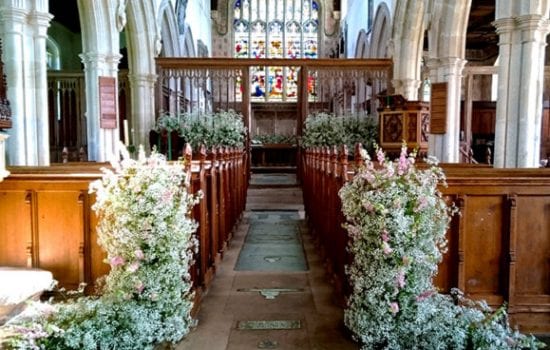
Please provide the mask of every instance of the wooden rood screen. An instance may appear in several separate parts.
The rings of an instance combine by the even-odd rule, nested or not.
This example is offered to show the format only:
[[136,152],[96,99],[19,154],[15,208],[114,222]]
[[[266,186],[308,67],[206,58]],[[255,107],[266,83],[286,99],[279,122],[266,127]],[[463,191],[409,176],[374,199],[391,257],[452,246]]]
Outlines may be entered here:
[[[301,123],[310,112],[331,112],[337,115],[374,113],[376,109],[376,95],[388,88],[392,67],[391,60],[383,59],[366,60],[304,59],[237,59],[215,58],[157,58],[157,69],[159,76],[159,82],[157,90],[157,104],[159,113],[204,112],[233,109],[243,114],[245,125],[250,128],[250,102],[294,102],[298,103],[297,123],[297,133],[301,134]],[[269,81],[269,77],[259,76],[255,67],[275,67],[293,72],[294,79],[288,78],[284,81]],[[283,89],[292,84],[297,84],[297,95],[285,94],[275,97],[270,93],[270,87],[280,83]]]

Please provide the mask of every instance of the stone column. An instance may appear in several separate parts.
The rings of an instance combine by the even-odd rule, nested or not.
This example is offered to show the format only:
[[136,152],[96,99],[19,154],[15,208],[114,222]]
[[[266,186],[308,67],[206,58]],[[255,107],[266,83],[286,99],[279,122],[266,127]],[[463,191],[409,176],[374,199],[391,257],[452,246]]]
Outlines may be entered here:
[[46,166],[50,164],[49,120],[48,101],[47,70],[47,60],[46,47],[47,31],[50,22],[53,16],[46,12],[36,12],[32,11],[29,17],[30,23],[34,30],[33,36],[34,38],[34,62],[30,62],[30,68],[34,73],[35,95],[35,112],[34,121],[36,141],[34,144],[37,164]]
[[460,113],[461,85],[462,71],[466,62],[465,60],[455,57],[445,57],[447,58],[432,59],[428,60],[428,66],[430,69],[430,79],[432,83],[443,82],[447,82],[447,100],[448,102],[446,110],[447,122],[446,134],[430,134],[429,141],[429,154],[436,157],[442,162],[459,162],[460,134]]
[[134,145],[136,146],[143,145],[145,149],[149,149],[149,133],[153,126],[155,121],[155,115],[156,111],[154,109],[155,103],[154,99],[155,93],[154,89],[157,78],[156,74],[131,74],[128,78],[130,84],[131,98],[131,112],[132,110],[131,127],[133,129]]
[[8,98],[11,106],[13,128],[8,131],[11,137],[7,143],[7,158],[9,163],[13,165],[49,165],[49,140],[48,125],[46,59],[46,46],[45,41],[50,21],[52,17],[48,12],[47,2],[15,2],[10,5],[4,5],[0,11],[0,21],[5,50],[5,72],[7,79]]
[[117,128],[113,129],[106,129],[100,128],[100,109],[99,86],[99,76],[112,76],[117,77],[117,66],[121,56],[119,54],[113,55],[109,55],[91,52],[79,55],[84,65],[84,69],[86,85],[86,110],[88,149],[88,159],[101,162],[108,161],[116,153],[116,149],[119,137],[119,126],[117,120]]
[[5,153],[5,141],[10,137],[7,134],[0,132],[0,183],[5,177],[9,176],[10,172],[6,170]]
[[27,165],[26,144],[26,138],[25,131],[26,127],[25,112],[25,99],[29,97],[25,95],[24,74],[23,70],[25,33],[26,12],[24,9],[3,7],[0,13],[1,22],[3,22],[2,28],[4,40],[4,52],[10,54],[4,54],[5,71],[7,84],[7,96],[10,103],[12,114],[12,128],[8,132],[11,137],[7,142],[7,160],[9,164],[16,165]]
[[499,85],[496,114],[494,167],[538,167],[540,154],[540,140],[542,113],[542,95],[544,76],[544,61],[546,38],[550,28],[548,18],[535,14],[529,14],[508,18],[502,18],[495,21],[495,26],[500,38]]

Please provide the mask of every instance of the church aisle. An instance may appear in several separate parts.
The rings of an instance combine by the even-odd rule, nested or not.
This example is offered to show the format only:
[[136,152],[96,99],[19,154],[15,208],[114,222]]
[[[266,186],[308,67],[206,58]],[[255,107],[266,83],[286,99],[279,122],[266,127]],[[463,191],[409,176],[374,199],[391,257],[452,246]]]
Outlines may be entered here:
[[[198,316],[198,326],[175,348],[179,350],[199,350],[294,349],[358,349],[357,345],[346,336],[342,319],[344,310],[335,304],[332,286],[328,283],[322,262],[308,233],[304,218],[301,189],[286,177],[279,175],[273,176],[265,175],[253,175],[247,199],[247,209],[218,269],[214,280],[202,303]],[[295,243],[302,241],[306,260],[302,264]],[[280,252],[285,246],[290,250],[286,255]],[[243,249],[246,240],[248,247]],[[278,185],[278,180],[285,185]]]

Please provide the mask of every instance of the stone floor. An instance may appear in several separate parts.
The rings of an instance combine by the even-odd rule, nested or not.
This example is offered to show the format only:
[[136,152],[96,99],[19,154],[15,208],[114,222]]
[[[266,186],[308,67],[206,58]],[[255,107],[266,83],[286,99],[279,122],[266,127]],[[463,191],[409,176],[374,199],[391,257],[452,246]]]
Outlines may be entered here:
[[[202,303],[198,316],[198,326],[175,348],[180,350],[269,349],[359,349],[346,333],[342,322],[343,310],[334,301],[333,289],[327,280],[322,262],[317,254],[303,219],[304,215],[301,191],[292,175],[270,177],[270,174],[259,174],[252,177],[253,186],[249,189],[245,214],[216,273],[215,278]],[[302,242],[306,262],[302,263],[295,259],[286,260],[280,256],[281,242],[274,242],[278,238],[287,243]],[[275,254],[255,253],[255,247],[263,241]],[[238,256],[249,254],[254,257],[245,262]],[[293,257],[296,252],[296,244],[289,245]],[[266,237],[262,237],[261,223],[264,223]],[[245,241],[256,246],[252,249],[246,248]]]

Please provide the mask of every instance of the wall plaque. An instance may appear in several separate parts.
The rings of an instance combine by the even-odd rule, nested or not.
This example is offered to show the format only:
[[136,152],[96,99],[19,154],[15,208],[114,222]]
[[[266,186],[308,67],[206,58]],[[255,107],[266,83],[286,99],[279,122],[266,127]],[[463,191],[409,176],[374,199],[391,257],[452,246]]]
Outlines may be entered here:
[[117,115],[117,107],[116,84],[116,77],[99,77],[99,90],[100,112],[100,128],[109,129],[113,129],[117,127],[116,117]]
[[445,134],[447,130],[447,87],[447,83],[445,82],[443,83],[433,83],[431,86],[431,105],[430,111],[431,115],[430,126],[430,134]]

